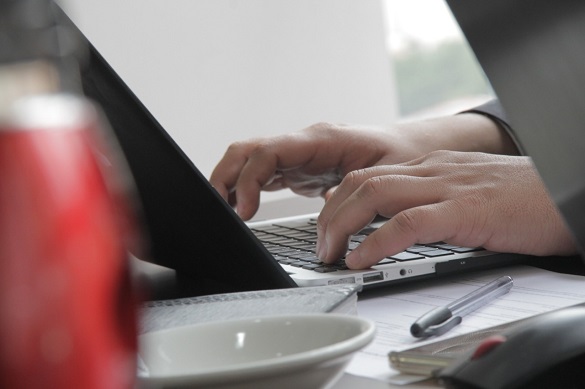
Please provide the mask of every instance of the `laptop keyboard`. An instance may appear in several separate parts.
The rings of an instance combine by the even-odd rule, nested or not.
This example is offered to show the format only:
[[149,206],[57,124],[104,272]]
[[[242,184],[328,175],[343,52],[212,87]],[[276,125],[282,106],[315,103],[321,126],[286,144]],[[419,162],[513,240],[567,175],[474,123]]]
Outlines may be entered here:
[[[279,263],[324,273],[342,270],[348,270],[343,258],[332,264],[325,264],[318,259],[315,252],[317,238],[316,225],[316,219],[311,219],[307,221],[278,223],[267,226],[250,228],[254,234]],[[416,244],[402,252],[383,259],[377,264],[387,264],[407,261],[420,260],[484,250],[483,248],[474,248],[457,246],[441,242],[427,244]],[[366,228],[350,238],[349,247],[350,251],[356,248],[375,228]]]

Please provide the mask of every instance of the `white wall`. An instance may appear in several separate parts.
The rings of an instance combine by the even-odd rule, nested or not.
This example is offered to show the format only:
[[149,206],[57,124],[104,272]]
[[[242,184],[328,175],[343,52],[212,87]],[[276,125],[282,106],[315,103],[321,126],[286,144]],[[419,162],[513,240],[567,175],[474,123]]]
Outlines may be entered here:
[[380,0],[96,0],[70,1],[62,0],[63,7],[205,175],[209,175],[228,145],[236,140],[297,130],[319,121],[373,124],[387,124],[397,117],[390,63],[386,50],[383,12]]

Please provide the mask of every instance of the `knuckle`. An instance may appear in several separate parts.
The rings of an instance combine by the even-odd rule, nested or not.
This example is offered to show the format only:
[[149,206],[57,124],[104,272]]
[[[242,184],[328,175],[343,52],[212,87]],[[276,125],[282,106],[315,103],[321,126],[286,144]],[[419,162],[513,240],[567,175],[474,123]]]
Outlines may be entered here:
[[239,154],[241,151],[242,150],[246,148],[246,143],[242,141],[236,141],[238,142],[234,142],[229,145],[226,152],[228,154]]
[[272,148],[273,142],[267,139],[263,140],[257,141],[248,145],[247,153],[250,159],[258,159],[262,160],[262,159],[270,157],[274,152]]
[[226,154],[230,155],[243,156],[251,155],[258,150],[264,148],[264,142],[261,140],[247,140],[243,141],[237,141],[230,144],[227,149]]
[[359,196],[366,198],[372,197],[377,195],[381,193],[382,179],[379,177],[372,177],[365,180],[363,184],[362,184],[358,193]]
[[305,130],[309,131],[326,131],[336,127],[333,123],[322,121],[323,122],[318,122],[310,126]]
[[333,123],[322,121],[324,122],[319,122],[312,125],[304,129],[303,131],[308,134],[314,136],[318,136],[329,137],[335,135],[339,130],[339,126]]
[[396,228],[401,234],[408,236],[412,235],[416,236],[418,229],[418,218],[415,211],[413,209],[409,209],[399,213],[392,218]]
[[368,179],[368,177],[365,169],[359,169],[350,172],[344,177],[342,181],[342,185],[352,187],[358,187],[363,184],[364,181]]
[[367,240],[366,240],[371,249],[372,249],[378,253],[383,253],[384,251],[386,239],[383,239],[383,235],[380,230],[376,232],[369,235]]
[[319,231],[324,231],[328,224],[328,218],[321,213],[321,214],[318,215],[316,223],[317,229]]

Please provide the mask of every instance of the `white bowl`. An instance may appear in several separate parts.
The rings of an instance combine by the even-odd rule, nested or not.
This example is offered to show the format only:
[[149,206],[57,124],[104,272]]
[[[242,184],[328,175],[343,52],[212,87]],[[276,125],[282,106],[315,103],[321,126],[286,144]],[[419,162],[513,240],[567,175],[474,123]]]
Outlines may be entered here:
[[333,314],[308,314],[302,315],[270,316],[200,324],[144,334],[139,337],[139,358],[138,381],[140,387],[147,388],[178,387],[257,388],[322,388],[332,384],[341,374],[354,353],[371,342],[375,333],[375,326],[373,322],[358,317]]

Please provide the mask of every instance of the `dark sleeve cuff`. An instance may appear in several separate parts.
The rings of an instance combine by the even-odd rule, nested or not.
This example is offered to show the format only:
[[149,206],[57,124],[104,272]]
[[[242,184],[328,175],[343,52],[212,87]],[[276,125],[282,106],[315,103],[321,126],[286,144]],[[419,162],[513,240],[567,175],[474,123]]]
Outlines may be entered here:
[[506,113],[501,105],[498,100],[494,99],[487,102],[481,105],[464,112],[478,113],[489,117],[494,120],[498,121],[499,123],[509,127]]
[[471,109],[461,112],[462,113],[474,113],[483,115],[489,118],[498,124],[502,128],[505,130],[510,137],[521,154],[523,155],[525,154],[522,149],[520,144],[517,139],[512,127],[510,125],[505,111],[497,99],[493,99],[481,105]]

